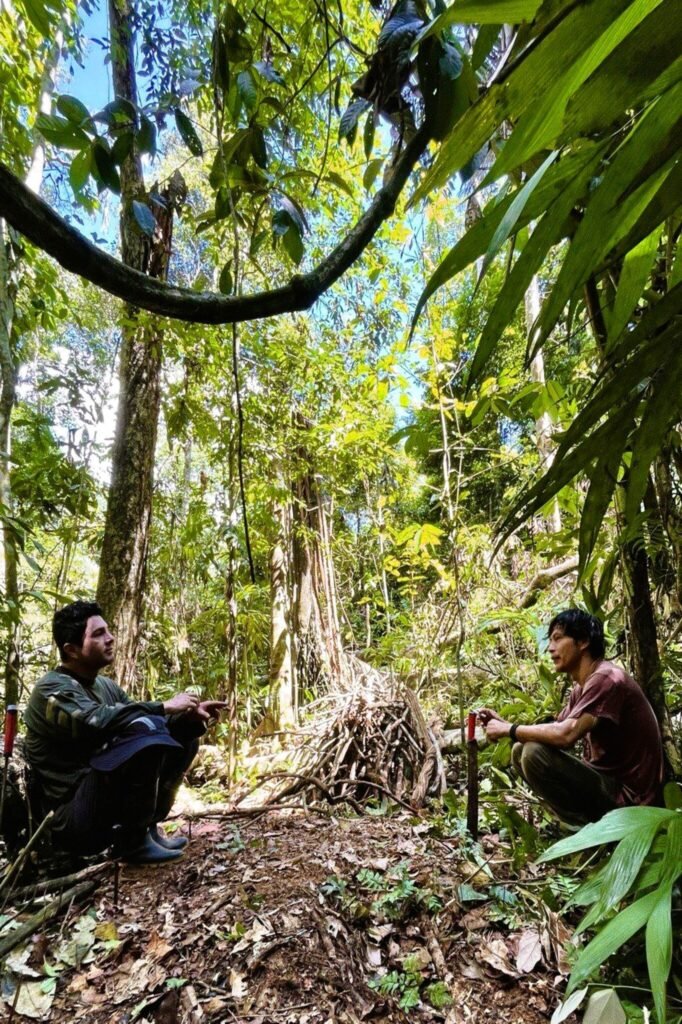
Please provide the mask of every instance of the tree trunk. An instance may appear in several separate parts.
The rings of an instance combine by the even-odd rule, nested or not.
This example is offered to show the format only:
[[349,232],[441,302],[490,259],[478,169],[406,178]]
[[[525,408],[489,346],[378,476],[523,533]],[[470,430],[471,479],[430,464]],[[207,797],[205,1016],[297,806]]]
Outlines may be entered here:
[[270,556],[271,607],[270,658],[270,687],[273,698],[273,710],[277,708],[276,719],[280,728],[287,729],[296,723],[294,664],[292,639],[289,561],[291,539],[290,506],[285,500],[277,499],[273,508],[273,516],[276,526],[276,533]]
[[674,583],[671,594],[672,605],[676,614],[682,613],[682,511],[676,494],[677,486],[675,479],[670,447],[666,447],[656,459],[653,466],[654,483],[661,523],[669,541],[674,573]]
[[[292,618],[294,639],[294,658],[297,692],[316,689],[321,685],[348,685],[350,670],[343,646],[339,622],[335,571],[332,558],[328,519],[309,453],[303,442],[297,449],[297,464],[301,467],[293,486],[292,570],[293,576],[293,597]],[[301,430],[309,429],[310,424],[296,415],[293,423]]]
[[[101,554],[97,598],[117,638],[114,672],[124,687],[134,682],[141,626],[152,509],[154,458],[159,414],[163,332],[148,315],[129,305],[125,306],[120,363],[120,394],[112,461],[112,471]],[[132,201],[145,201],[146,193],[139,153],[135,145],[121,166],[121,204],[120,225],[122,261],[128,266],[165,281],[171,252],[173,211],[184,197],[176,179],[163,191],[166,207],[153,206],[157,227],[152,240],[141,231],[133,214]],[[128,0],[109,0],[112,72],[115,95],[137,104],[132,7]]]
[[0,371],[1,379],[0,402],[0,503],[3,509],[2,529],[4,573],[4,601],[6,606],[8,634],[4,674],[5,706],[17,703],[19,688],[20,654],[20,619],[17,538],[16,530],[10,520],[12,508],[12,497],[10,481],[11,455],[11,418],[16,398],[17,368],[13,355],[12,332],[14,309],[11,280],[9,250],[9,241],[6,237],[6,224],[0,218]]
[[238,730],[238,670],[239,656],[238,633],[238,610],[236,594],[236,585],[238,566],[236,542],[235,538],[238,518],[237,479],[235,468],[236,459],[234,437],[230,436],[228,463],[229,476],[227,491],[227,513],[230,526],[228,564],[225,585],[225,597],[227,609],[227,616],[225,636],[227,653],[227,681],[225,697],[228,703],[227,720],[229,728],[228,741],[228,772],[230,780],[234,780],[236,773]]
[[622,562],[628,598],[628,614],[631,644],[630,656],[633,674],[644,690],[656,714],[661,730],[666,758],[670,774],[678,775],[680,771],[680,760],[676,745],[666,701],[665,685],[658,646],[656,624],[649,580],[648,557],[645,547],[640,541],[623,544]]

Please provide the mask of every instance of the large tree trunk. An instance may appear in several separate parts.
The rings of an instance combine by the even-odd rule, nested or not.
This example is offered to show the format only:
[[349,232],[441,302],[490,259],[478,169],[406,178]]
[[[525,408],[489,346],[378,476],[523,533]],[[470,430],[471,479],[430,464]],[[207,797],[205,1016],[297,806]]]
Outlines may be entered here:
[[[303,441],[298,447],[297,460],[299,471],[292,488],[293,498],[292,556],[293,588],[292,617],[294,637],[294,658],[297,692],[316,689],[321,684],[346,686],[350,677],[350,669],[343,646],[339,621],[335,570],[332,557],[329,521],[323,498],[306,445]],[[310,424],[297,415],[293,421],[300,430],[309,429]]]
[[[154,458],[159,414],[163,333],[151,317],[130,306],[125,306],[119,374],[120,390],[116,432],[112,456],[112,471],[101,556],[97,598],[117,638],[114,670],[122,686],[134,682],[144,599],[152,507]],[[133,214],[132,202],[145,200],[146,192],[139,152],[134,148],[121,165],[121,203],[120,226],[122,259],[128,266],[165,281],[170,256],[174,205],[184,198],[176,180],[165,190],[166,208],[153,204],[158,227],[152,240],[141,231]],[[112,70],[115,95],[137,104],[132,5],[126,0],[109,0]]]
[[4,599],[7,617],[8,635],[4,674],[5,706],[17,703],[19,688],[20,650],[20,622],[17,539],[16,531],[9,519],[12,508],[12,497],[10,481],[11,453],[11,418],[16,399],[17,368],[13,354],[12,331],[14,312],[10,267],[9,240],[6,236],[6,224],[0,218],[0,373],[1,379],[0,402],[0,502],[3,508],[2,537],[4,572]]

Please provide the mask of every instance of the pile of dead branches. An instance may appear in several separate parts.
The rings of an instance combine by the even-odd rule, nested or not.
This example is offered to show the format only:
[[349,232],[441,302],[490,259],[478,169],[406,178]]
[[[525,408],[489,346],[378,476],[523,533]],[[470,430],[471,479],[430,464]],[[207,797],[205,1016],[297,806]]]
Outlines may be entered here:
[[414,692],[404,685],[386,684],[380,687],[375,680],[371,690],[356,688],[350,691],[327,696],[315,710],[313,722],[294,754],[292,770],[270,773],[261,780],[279,783],[266,799],[266,806],[295,802],[307,805],[346,802],[358,812],[364,811],[366,804],[387,799],[411,808],[422,808],[428,796],[442,794],[447,787],[441,748],[444,744],[444,735],[437,722],[427,723]]

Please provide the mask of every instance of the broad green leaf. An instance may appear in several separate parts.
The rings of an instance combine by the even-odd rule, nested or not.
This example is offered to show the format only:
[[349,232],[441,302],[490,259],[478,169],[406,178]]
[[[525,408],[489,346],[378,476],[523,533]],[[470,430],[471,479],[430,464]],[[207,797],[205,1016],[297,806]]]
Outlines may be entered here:
[[664,797],[665,805],[668,809],[675,810],[682,810],[682,788],[679,783],[673,782],[668,782],[664,787]]
[[496,230],[485,254],[480,276],[482,278],[491,262],[517,226],[520,217],[533,193],[559,154],[555,151],[548,155],[541,165],[515,194],[513,199]]
[[467,164],[493,136],[497,127],[512,113],[517,121],[525,110],[533,106],[551,88],[559,75],[572,66],[585,50],[621,13],[623,5],[615,0],[602,0],[600,4],[578,5],[567,12],[558,23],[513,69],[503,81],[493,84],[458,122],[440,148],[437,158],[410,201],[411,207],[434,189],[444,185],[450,177]]
[[633,0],[619,14],[586,48],[562,73],[555,75],[552,84],[543,94],[538,102],[528,109],[528,114],[520,119],[488,177],[492,181],[520,165],[532,155],[554,143],[559,134],[567,102],[580,86],[621,42],[639,26],[640,22],[660,4],[662,0]]
[[495,45],[500,35],[500,27],[495,25],[485,25],[479,30],[471,56],[471,62],[474,70],[479,70],[483,65],[487,59]]
[[370,105],[369,101],[363,98],[356,98],[351,102],[342,116],[339,125],[338,135],[339,139],[346,138],[352,146],[352,144],[359,119],[365,111],[369,109]]
[[121,188],[120,177],[109,148],[104,139],[97,138],[91,146],[91,169],[99,183],[107,187],[119,195]]
[[626,519],[631,520],[636,514],[646,489],[650,465],[663,443],[670,429],[680,417],[682,401],[682,357],[674,351],[670,359],[665,362],[654,379],[651,392],[648,396],[641,422],[635,438],[628,478],[625,513]]
[[85,149],[75,155],[69,167],[69,180],[75,194],[80,192],[88,179],[90,174],[91,154],[89,149]]
[[140,128],[136,136],[138,149],[140,153],[147,153],[153,156],[156,154],[156,149],[157,131],[156,126],[151,119],[143,114],[140,119]]
[[534,275],[540,268],[552,247],[567,233],[573,208],[583,194],[599,158],[600,150],[596,150],[587,166],[576,173],[560,192],[558,196],[549,206],[540,223],[536,226],[510,271],[487,317],[482,334],[476,349],[469,374],[469,384],[475,381],[485,367],[505,327],[513,321],[517,307],[522,300]]
[[[548,335],[575,289],[588,278],[599,259],[626,234],[670,172],[670,151],[676,149],[676,132],[682,120],[682,82],[651,105],[621,146],[605,172],[581,220],[549,299],[545,304],[534,344],[535,351]],[[641,174],[655,172],[641,185],[638,180]]]
[[[582,579],[589,560],[598,538],[602,522],[608,508],[616,486],[622,455],[622,448],[618,446],[613,450],[607,450],[599,456],[593,470],[590,473],[590,486],[582,510],[579,527],[579,555],[580,579]],[[623,440],[627,435],[628,427],[624,425]]]
[[222,269],[219,279],[219,289],[222,294],[232,294],[233,290],[233,277],[231,271],[232,260],[229,260]]
[[626,255],[619,279],[614,308],[608,319],[609,349],[613,347],[632,314],[643,291],[647,280],[651,272],[661,233],[655,230]]
[[[567,988],[567,995],[577,988],[618,949],[644,927],[659,899],[659,893],[656,891],[643,897],[620,912],[606,924],[580,954],[572,971]],[[635,810],[641,810],[641,808],[631,808]]]
[[658,897],[646,925],[646,950],[647,964],[658,1024],[666,1024],[666,988],[672,960],[672,883],[655,892]]
[[296,265],[300,264],[304,251],[303,241],[300,233],[295,225],[291,224],[289,228],[283,237],[283,244],[285,249],[292,260]]
[[432,21],[421,34],[417,41],[418,43],[428,36],[441,32],[453,24],[504,25],[532,21],[543,0],[454,0],[450,7]]
[[370,191],[383,165],[384,161],[380,158],[370,160],[363,174],[363,185],[366,191]]
[[635,827],[621,840],[612,854],[602,880],[602,893],[595,907],[596,918],[602,917],[608,910],[620,903],[630,890],[652,845],[654,838],[663,824],[659,819],[645,821]]
[[252,74],[250,70],[244,70],[237,75],[237,88],[246,108],[249,113],[253,113],[257,104],[258,92],[257,87]]
[[47,3],[42,0],[21,0],[20,6],[25,12],[27,17],[31,23],[43,37],[48,38],[52,36],[54,30],[54,26],[57,22],[59,17],[59,7],[52,3]]
[[363,137],[363,143],[366,160],[370,158],[374,145],[375,129],[374,116],[373,111],[370,111],[365,122]]
[[581,135],[589,135],[612,126],[617,115],[614,106],[615,96],[621,111],[639,108],[644,100],[654,99],[682,77],[682,20],[677,17],[677,0],[665,0],[662,4],[632,33],[614,50],[598,69],[576,92],[568,101],[559,141]]
[[644,806],[618,808],[609,812],[598,821],[587,825],[577,833],[560,840],[543,853],[537,862],[542,863],[586,849],[620,840],[633,828],[641,826],[646,822],[659,822],[659,827],[670,821],[674,813],[663,808]]
[[268,153],[264,134],[262,128],[254,126],[251,131],[251,150],[253,158],[257,165],[263,169],[267,168],[268,160]]
[[47,141],[61,148],[81,150],[90,144],[90,138],[82,129],[65,118],[55,115],[41,114],[36,117],[35,127]]
[[[430,278],[417,303],[411,327],[413,333],[418,318],[430,296],[484,253],[507,210],[513,202],[515,192],[502,198],[496,197],[488,203],[481,218],[468,230],[446,256]],[[556,198],[565,194],[566,190],[574,188],[576,180],[581,175],[587,177],[587,169],[594,165],[603,147],[589,144],[581,147],[575,154],[558,161],[550,169],[535,191],[529,196],[524,210],[518,221],[518,226],[524,226],[528,223],[543,216]]]
[[189,117],[180,109],[176,107],[175,114],[175,120],[178,131],[182,139],[192,154],[200,157],[203,153],[203,147],[198,135]]
[[57,100],[56,106],[60,113],[72,123],[78,126],[81,126],[90,119],[90,113],[83,103],[75,97],[65,95],[61,95]]

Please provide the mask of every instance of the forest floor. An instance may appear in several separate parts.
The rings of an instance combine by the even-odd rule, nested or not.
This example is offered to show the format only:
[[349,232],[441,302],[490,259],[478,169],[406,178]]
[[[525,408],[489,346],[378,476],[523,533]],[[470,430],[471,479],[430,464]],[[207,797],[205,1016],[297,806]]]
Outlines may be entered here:
[[[474,847],[459,835],[448,836],[431,821],[402,812],[389,817],[278,811],[238,822],[203,817],[191,822],[191,841],[182,859],[164,867],[120,866],[116,894],[113,865],[87,901],[68,910],[6,959],[0,1020],[84,1021],[88,1024],[212,1024],[237,1021],[253,1024],[296,1024],[421,1021],[528,1024],[548,1021],[565,988],[567,929],[539,895],[544,884],[540,871],[527,866],[520,879],[511,869],[508,848],[493,834]],[[179,818],[178,825],[187,833],[190,823]]]

